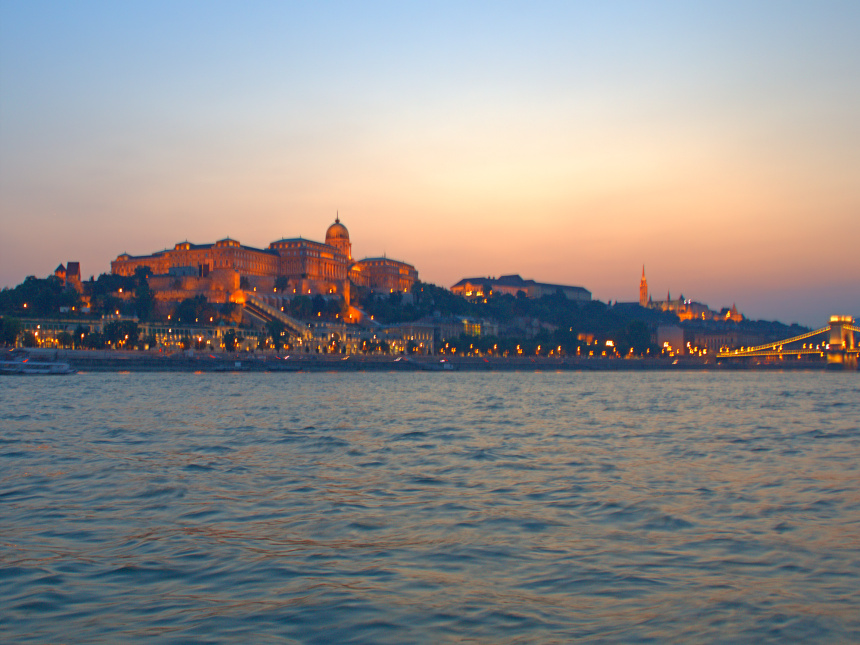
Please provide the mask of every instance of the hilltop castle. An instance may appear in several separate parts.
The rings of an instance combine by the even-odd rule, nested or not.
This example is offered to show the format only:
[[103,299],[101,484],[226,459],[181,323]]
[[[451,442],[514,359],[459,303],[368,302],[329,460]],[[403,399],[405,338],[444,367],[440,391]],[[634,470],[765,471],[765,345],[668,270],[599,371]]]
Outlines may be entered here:
[[206,244],[194,244],[187,241],[178,243],[173,248],[144,256],[119,255],[111,264],[112,274],[130,276],[139,268],[146,267],[151,273],[149,284],[157,300],[178,300],[202,294],[209,302],[244,302],[244,290],[288,298],[297,295],[341,296],[349,305],[352,286],[390,293],[410,291],[418,276],[413,265],[383,257],[376,257],[353,261],[349,233],[338,217],[327,229],[324,243],[299,238],[281,239],[271,243],[266,249],[249,247],[229,238]]

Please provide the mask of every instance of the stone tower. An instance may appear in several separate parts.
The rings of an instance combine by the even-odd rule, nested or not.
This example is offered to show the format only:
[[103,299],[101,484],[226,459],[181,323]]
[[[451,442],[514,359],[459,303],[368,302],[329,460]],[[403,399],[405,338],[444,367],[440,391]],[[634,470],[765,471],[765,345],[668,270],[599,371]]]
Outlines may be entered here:
[[645,275],[644,263],[643,265],[642,276],[640,281],[639,296],[639,304],[643,307],[647,307],[649,302],[647,281]]

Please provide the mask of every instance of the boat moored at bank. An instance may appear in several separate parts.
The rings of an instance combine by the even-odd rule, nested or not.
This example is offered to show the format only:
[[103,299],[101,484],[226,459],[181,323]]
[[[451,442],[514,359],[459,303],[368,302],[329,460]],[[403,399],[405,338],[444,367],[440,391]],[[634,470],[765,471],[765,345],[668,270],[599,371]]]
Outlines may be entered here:
[[67,363],[55,360],[37,359],[32,359],[27,352],[13,351],[4,356],[0,360],[0,374],[17,375],[65,375],[74,374],[78,371],[74,369]]

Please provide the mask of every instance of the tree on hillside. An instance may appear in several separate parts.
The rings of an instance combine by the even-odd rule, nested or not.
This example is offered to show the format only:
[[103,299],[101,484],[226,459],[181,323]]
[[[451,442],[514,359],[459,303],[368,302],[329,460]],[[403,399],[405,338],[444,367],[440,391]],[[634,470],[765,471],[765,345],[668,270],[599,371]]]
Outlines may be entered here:
[[324,316],[328,316],[330,318],[334,318],[343,313],[344,307],[344,303],[343,299],[338,297],[327,300],[323,314]]
[[91,311],[96,314],[107,316],[115,315],[123,313],[124,305],[123,301],[117,297],[109,293],[105,293],[97,296],[91,299]]
[[301,295],[291,299],[287,308],[289,314],[297,318],[306,320],[315,315],[311,298],[305,295]]
[[239,341],[239,339],[234,330],[229,330],[223,334],[222,341],[224,346],[227,351],[234,351]]
[[627,353],[632,349],[635,356],[644,355],[650,350],[652,354],[657,354],[657,349],[656,345],[652,343],[650,330],[645,323],[637,320],[630,321],[619,337],[617,344],[618,350],[623,355]]
[[206,298],[201,295],[191,298],[187,298],[180,302],[175,308],[173,312],[173,318],[178,322],[184,324],[197,324],[203,315],[207,305]]
[[83,340],[84,347],[95,349],[104,349],[106,345],[105,339],[102,333],[96,332],[91,332],[86,334]]
[[95,281],[91,281],[86,284],[91,296],[100,296],[110,294],[118,293],[120,289],[129,292],[133,291],[138,282],[136,276],[125,276],[109,273],[105,273],[100,275]]
[[147,266],[142,266],[135,269],[135,277],[136,285],[134,289],[134,300],[137,317],[142,321],[149,320],[154,307],[154,299],[148,283],[148,278],[151,273],[151,269]]
[[289,277],[281,275],[277,277],[275,281],[274,286],[278,293],[284,293],[288,291],[289,285]]
[[104,325],[103,334],[104,340],[108,343],[118,347],[133,346],[137,341],[139,334],[139,328],[136,322],[128,320],[112,321]]
[[60,279],[53,275],[41,280],[33,276],[27,277],[24,282],[12,289],[3,289],[0,293],[0,313],[24,316],[57,316],[61,307],[77,307],[80,303],[80,296],[73,288],[64,286]]
[[18,319],[5,316],[0,319],[0,344],[7,346],[14,346],[21,331],[22,327],[21,323]]
[[326,301],[324,297],[319,294],[315,294],[312,299],[312,307],[314,315],[320,314],[325,311],[326,305]]
[[79,348],[86,346],[85,341],[86,337],[89,333],[89,329],[81,325],[78,325],[73,333],[73,343],[74,347]]
[[283,346],[283,334],[286,328],[282,322],[276,319],[266,322],[266,329],[269,336],[276,351],[280,351]]

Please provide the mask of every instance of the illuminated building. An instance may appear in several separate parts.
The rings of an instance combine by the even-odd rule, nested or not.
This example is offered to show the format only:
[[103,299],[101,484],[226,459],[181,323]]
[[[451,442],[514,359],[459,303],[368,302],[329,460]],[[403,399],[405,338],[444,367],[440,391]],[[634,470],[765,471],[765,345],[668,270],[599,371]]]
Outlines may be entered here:
[[354,264],[349,277],[358,285],[371,287],[374,291],[391,292],[408,292],[417,280],[417,272],[411,265],[387,258],[367,258]]
[[418,276],[414,266],[387,258],[370,258],[353,262],[349,232],[338,218],[327,230],[324,243],[301,238],[279,239],[264,249],[245,246],[229,238],[206,244],[194,244],[187,241],[176,244],[174,248],[143,256],[119,255],[111,264],[112,274],[132,276],[138,268],[146,267],[151,272],[150,287],[158,300],[181,300],[190,296],[203,295],[210,302],[245,302],[244,291],[288,297],[295,295],[341,296],[349,304],[351,284],[377,291],[410,291]]
[[591,300],[591,292],[581,287],[544,283],[540,283],[530,279],[526,280],[518,275],[508,275],[497,278],[486,277],[470,278],[464,278],[450,288],[452,292],[466,298],[484,298],[494,295],[501,295],[508,294],[516,296],[521,292],[528,298],[538,299],[545,295],[553,295],[561,292],[569,300],[586,301]]
[[743,315],[739,313],[735,304],[730,308],[724,308],[719,312],[713,311],[705,304],[687,299],[682,295],[673,301],[667,293],[667,299],[663,301],[649,301],[648,307],[659,311],[675,313],[681,321],[728,321],[739,322],[743,320]]
[[640,306],[663,312],[670,312],[676,314],[681,321],[725,321],[742,322],[743,316],[734,304],[731,308],[724,308],[719,312],[713,311],[705,304],[687,299],[682,295],[678,298],[673,300],[668,292],[666,300],[660,301],[653,301],[648,294],[647,282],[643,265],[642,276],[640,282],[640,295],[639,302]]

